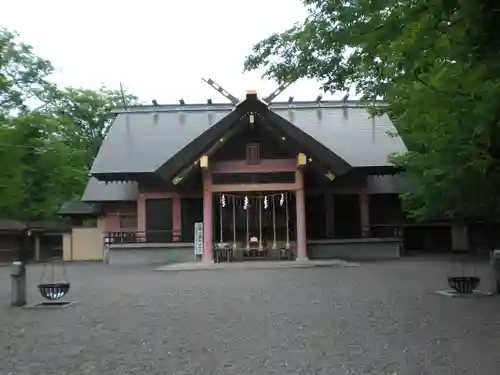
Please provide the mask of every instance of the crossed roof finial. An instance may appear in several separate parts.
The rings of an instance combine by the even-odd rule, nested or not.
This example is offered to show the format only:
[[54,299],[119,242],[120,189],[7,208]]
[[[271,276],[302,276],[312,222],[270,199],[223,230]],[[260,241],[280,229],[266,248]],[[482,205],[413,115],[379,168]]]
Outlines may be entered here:
[[[210,78],[203,78],[201,79],[229,100],[233,105],[237,105],[240,101],[237,97],[233,95],[212,79]],[[279,87],[266,97],[262,100],[267,104],[271,104],[274,99],[284,91],[292,84],[296,81],[291,79],[291,81],[285,82],[278,86]]]
[[291,85],[296,81],[294,80],[290,80],[292,81],[285,82],[278,86],[279,87],[275,90],[273,92],[263,99],[266,103],[271,104],[274,99],[284,91]]
[[210,78],[203,78],[201,79],[225,97],[234,105],[236,105],[240,100],[236,97],[223,88],[223,87],[216,82]]

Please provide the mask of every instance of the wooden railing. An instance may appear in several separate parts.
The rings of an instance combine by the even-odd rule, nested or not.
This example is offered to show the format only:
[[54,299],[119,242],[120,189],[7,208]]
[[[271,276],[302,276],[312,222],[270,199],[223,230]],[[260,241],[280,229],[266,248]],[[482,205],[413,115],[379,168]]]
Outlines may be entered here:
[[113,231],[104,233],[104,244],[129,244],[152,243],[168,243],[181,241],[181,235],[180,231],[168,230],[150,230],[142,231],[133,230],[129,231]]
[[[188,239],[183,237],[180,231],[168,230],[155,230],[137,231],[132,230],[128,231],[117,231],[105,232],[104,237],[105,244],[129,244],[152,243],[190,242],[193,242],[192,238]],[[370,228],[370,237],[399,237],[401,233],[399,225],[372,225]],[[282,233],[286,228],[277,228],[277,241],[285,241],[286,236]],[[263,232],[263,237],[268,241],[272,240],[273,236],[272,232],[268,230]],[[233,242],[232,234],[226,231],[224,238],[224,242]],[[260,233],[252,231],[249,237],[258,237]],[[218,232],[214,236],[214,243],[220,242]],[[290,233],[290,239],[292,242],[295,238],[294,233]],[[238,241],[241,241],[241,236],[238,236]],[[241,233],[245,233],[244,229]]]

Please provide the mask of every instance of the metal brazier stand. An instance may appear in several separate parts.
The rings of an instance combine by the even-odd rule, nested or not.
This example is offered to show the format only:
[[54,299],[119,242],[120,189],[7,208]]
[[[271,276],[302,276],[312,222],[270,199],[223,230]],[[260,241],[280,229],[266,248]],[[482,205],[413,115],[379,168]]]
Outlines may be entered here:
[[481,279],[479,277],[471,276],[459,276],[455,277],[448,277],[448,285],[458,293],[463,294],[471,294],[479,285]]
[[[478,287],[480,283],[481,278],[472,274],[475,272],[470,272],[470,270],[466,270],[466,263],[471,263],[467,261],[473,261],[472,259],[468,259],[468,254],[457,254],[455,257],[455,264],[459,263],[461,272],[458,269],[458,267],[453,267],[455,268],[452,275],[448,277],[448,283],[449,287],[453,289],[456,293],[461,294],[472,294]],[[460,272],[460,275],[456,274]]]
[[38,288],[41,296],[48,300],[53,301],[58,300],[63,297],[68,293],[70,288],[70,284],[67,280],[66,270],[63,263],[61,261],[61,265],[63,272],[64,281],[58,282],[55,281],[55,263],[54,259],[51,263],[51,279],[50,283],[44,283],[43,280],[45,273],[46,265],[45,263],[43,269],[42,274]]

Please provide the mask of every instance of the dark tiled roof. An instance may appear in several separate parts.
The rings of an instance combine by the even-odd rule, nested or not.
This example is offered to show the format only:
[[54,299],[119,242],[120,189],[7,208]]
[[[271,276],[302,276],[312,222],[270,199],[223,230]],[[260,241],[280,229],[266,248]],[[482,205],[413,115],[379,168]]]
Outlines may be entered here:
[[90,173],[153,173],[168,160],[192,141],[228,114],[227,110],[221,111],[195,111],[149,112],[124,113],[118,114],[98,153]]
[[[229,105],[191,105],[181,110],[179,106],[162,106],[156,111],[152,111],[151,107],[138,107],[118,114],[99,152],[90,173],[142,173],[153,172],[192,141],[228,114],[233,108]],[[344,107],[335,102],[318,105],[314,103],[297,103],[292,109],[282,103],[270,105],[272,110],[311,136],[354,167],[377,166],[389,165],[387,158],[390,153],[406,151],[405,145],[399,137],[391,137],[387,131],[396,131],[387,115],[371,119],[366,108],[354,104]]]
[[70,221],[66,220],[59,220],[55,221],[34,221],[29,224],[30,230],[37,232],[65,232],[71,230],[71,225]]
[[23,223],[19,221],[1,218],[0,219],[0,231],[21,231],[25,229],[26,225]]
[[101,212],[101,208],[99,204],[88,203],[80,201],[68,201],[63,204],[57,213],[62,216],[69,215],[97,215]]
[[[90,173],[98,174],[119,173],[153,173],[169,159],[231,112],[234,106],[228,104],[194,104],[181,107],[177,105],[161,105],[154,112],[151,106],[130,107],[127,112],[116,110],[117,116],[100,150]],[[270,109],[296,126],[354,167],[389,166],[388,155],[394,152],[404,152],[406,148],[400,137],[392,137],[388,132],[395,132],[395,128],[387,116],[371,118],[365,106],[355,101],[349,101],[346,105],[339,101],[322,103],[320,107],[314,102],[295,103],[292,108],[286,103],[272,103]],[[138,195],[137,183],[103,183],[91,177],[81,200],[88,202],[134,200]],[[388,177],[381,190],[388,189],[393,177]]]
[[[29,229],[39,232],[61,232],[70,229],[70,226],[68,222],[63,220],[57,221],[31,221],[29,224]],[[27,224],[19,221],[12,220],[0,218],[0,231],[9,232],[20,232],[27,229]]]
[[112,182],[107,184],[91,177],[89,181],[82,197],[82,201],[90,202],[113,201],[129,201],[136,200],[138,193],[138,187],[136,182]]
[[400,137],[391,137],[387,132],[397,132],[387,115],[371,118],[366,108],[355,107],[345,108],[331,107],[317,108],[276,109],[275,112],[295,125],[328,148],[348,163],[354,167],[374,167],[391,165],[388,160],[388,155],[394,152],[405,152],[406,148]]

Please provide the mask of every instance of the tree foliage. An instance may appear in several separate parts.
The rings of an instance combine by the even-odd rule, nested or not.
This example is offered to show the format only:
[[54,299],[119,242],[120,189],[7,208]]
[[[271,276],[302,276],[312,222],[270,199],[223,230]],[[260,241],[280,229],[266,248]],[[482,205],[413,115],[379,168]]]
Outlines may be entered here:
[[122,106],[124,98],[128,105],[132,105],[137,102],[137,98],[133,95],[126,93],[122,96],[121,92],[117,90],[111,90],[101,86],[98,90],[92,90],[81,88],[65,88],[59,91],[52,103],[46,107],[46,112],[57,116],[60,122],[65,123],[61,130],[64,134],[70,146],[80,150],[87,150],[86,157],[86,165],[89,170],[93,161],[115,116],[111,111],[111,109]]
[[[19,42],[16,34],[0,28],[0,198],[0,216],[16,219],[45,219],[53,217],[62,203],[67,200],[80,198],[88,178],[88,173],[102,141],[113,119],[111,108],[121,105],[122,99],[121,92],[103,87],[96,90],[80,88],[60,88],[50,82],[50,76],[53,71],[51,63],[41,58],[34,53],[31,46]],[[133,102],[137,100],[133,95],[125,94],[128,101]]]
[[405,167],[409,176],[419,188],[404,195],[404,203],[412,216],[421,219],[449,218],[459,220],[491,219],[500,217],[500,202],[498,195],[500,184],[499,166],[500,150],[499,120],[500,116],[500,72],[498,68],[500,44],[499,14],[495,0],[487,0],[479,2],[464,0],[303,0],[309,11],[305,21],[280,34],[275,34],[256,44],[245,62],[245,70],[265,67],[265,75],[280,81],[302,78],[312,78],[320,80],[325,91],[345,91],[354,86],[364,99],[383,98],[389,105],[383,110],[390,115],[408,147],[408,153],[393,157],[394,162]]
[[40,100],[43,102],[50,100],[50,95],[53,91],[53,86],[47,79],[53,72],[52,64],[47,60],[43,59],[35,54],[31,46],[18,41],[18,35],[4,28],[0,27],[0,116],[4,116],[11,111],[27,110],[28,101],[33,100]]

